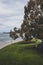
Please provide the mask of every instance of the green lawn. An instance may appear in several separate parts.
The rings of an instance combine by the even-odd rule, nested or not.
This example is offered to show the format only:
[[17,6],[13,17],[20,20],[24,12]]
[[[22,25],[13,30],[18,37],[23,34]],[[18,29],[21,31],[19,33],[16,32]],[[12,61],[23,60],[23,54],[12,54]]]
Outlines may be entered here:
[[34,49],[29,49],[29,47],[32,47],[30,46],[34,44],[22,44],[25,42],[18,42],[20,43],[13,44],[6,47],[0,50],[0,65],[43,65],[43,55],[42,55],[39,53]]

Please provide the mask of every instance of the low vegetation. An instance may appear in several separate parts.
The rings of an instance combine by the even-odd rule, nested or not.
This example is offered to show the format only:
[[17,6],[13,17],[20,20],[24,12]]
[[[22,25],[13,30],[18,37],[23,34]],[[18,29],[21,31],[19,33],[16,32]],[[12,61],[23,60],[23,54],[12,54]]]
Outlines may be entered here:
[[[32,47],[36,44],[35,43],[27,44],[25,44],[24,40],[23,42],[19,42],[15,44],[10,45],[0,50],[0,65],[43,65],[43,55],[37,52],[38,51],[34,48],[31,48]],[[29,48],[29,47],[30,47],[30,48]]]

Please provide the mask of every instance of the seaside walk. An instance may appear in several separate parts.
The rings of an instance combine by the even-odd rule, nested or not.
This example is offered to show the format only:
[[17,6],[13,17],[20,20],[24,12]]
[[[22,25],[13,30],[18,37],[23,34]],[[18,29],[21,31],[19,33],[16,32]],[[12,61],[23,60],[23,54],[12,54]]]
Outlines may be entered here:
[[15,44],[14,43],[22,41],[21,37],[20,40],[18,37],[18,39],[8,42],[4,43],[0,43],[0,49],[1,49],[11,44]]

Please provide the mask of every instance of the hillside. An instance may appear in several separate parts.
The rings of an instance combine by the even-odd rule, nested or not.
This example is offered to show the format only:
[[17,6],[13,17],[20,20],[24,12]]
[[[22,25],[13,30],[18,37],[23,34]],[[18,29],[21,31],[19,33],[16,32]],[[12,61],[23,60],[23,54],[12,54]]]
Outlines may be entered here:
[[[30,50],[29,46],[30,48],[32,44],[24,44],[24,42],[18,42],[18,43],[10,45],[0,50],[0,65],[43,65],[43,55],[37,52],[37,51],[34,47],[33,49],[31,48]],[[33,46],[34,46],[34,45],[33,44]]]

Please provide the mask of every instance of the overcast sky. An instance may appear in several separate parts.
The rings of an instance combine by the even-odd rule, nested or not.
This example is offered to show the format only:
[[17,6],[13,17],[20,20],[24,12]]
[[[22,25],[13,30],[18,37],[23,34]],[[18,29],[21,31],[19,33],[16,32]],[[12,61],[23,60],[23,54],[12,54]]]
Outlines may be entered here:
[[24,7],[27,3],[27,0],[0,0],[0,32],[9,31],[15,27],[18,27],[19,28],[23,21],[21,20],[23,20],[24,12]]

